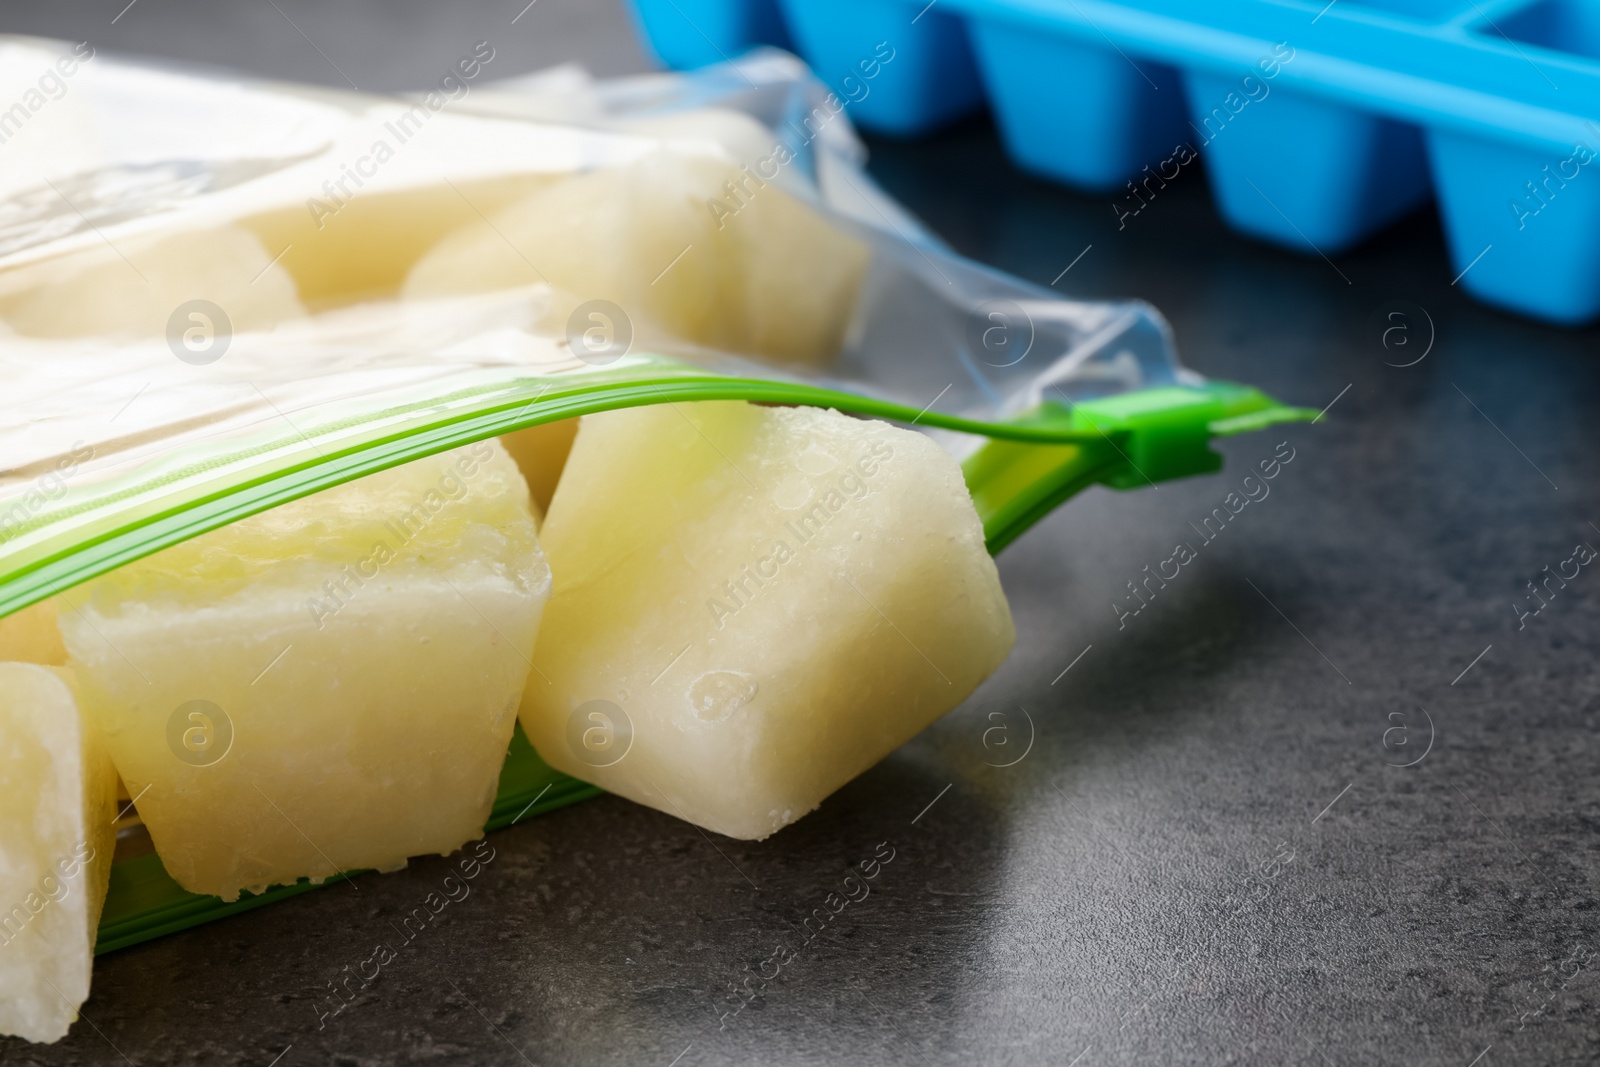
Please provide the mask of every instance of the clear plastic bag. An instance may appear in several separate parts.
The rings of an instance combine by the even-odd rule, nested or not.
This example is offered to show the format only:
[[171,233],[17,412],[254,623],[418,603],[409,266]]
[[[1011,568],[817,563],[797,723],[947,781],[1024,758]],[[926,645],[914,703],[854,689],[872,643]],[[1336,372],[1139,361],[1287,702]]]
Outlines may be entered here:
[[[475,47],[437,88],[414,99],[382,98],[124,63],[66,43],[0,38],[0,98],[21,101],[0,120],[0,618],[140,557],[259,511],[441,450],[555,420],[628,405],[729,398],[829,406],[924,428],[964,461],[964,474],[994,551],[1072,493],[1095,482],[1124,488],[1218,467],[1209,438],[1304,416],[1247,387],[1207,381],[1178,365],[1166,324],[1148,304],[1074,302],[954,255],[871,182],[842,103],[789,55],[768,51],[695,73],[593,81],[576,69],[493,83],[493,48]],[[182,894],[151,858],[117,867],[100,941],[102,952],[243,907]],[[547,807],[586,793],[513,743],[491,826],[540,801]]]
[[[416,103],[209,78],[88,57],[14,136],[0,178],[0,317],[18,332],[0,345],[5,402],[0,420],[1,482],[10,494],[40,474],[70,465],[78,482],[119,474],[183,447],[359,398],[343,415],[384,408],[390,398],[528,372],[582,374],[618,364],[615,358],[574,359],[559,324],[536,321],[542,285],[435,303],[397,303],[384,292],[311,293],[302,302],[320,314],[287,314],[260,291],[272,277],[248,279],[241,294],[183,314],[186,289],[137,266],[152,257],[194,257],[198,248],[242,227],[274,261],[342,256],[379,221],[418,222],[405,200],[434,210],[401,252],[420,251],[458,225],[475,224],[506,196],[488,187],[623,166],[658,148],[740,162],[728,140],[753,135],[753,122],[719,141],[729,111],[769,126],[770,143],[751,167],[754,199],[762,177],[871,250],[841,347],[817,365],[779,364],[669,336],[652,337],[652,349],[725,374],[808,382],[975,420],[998,421],[1035,407],[1056,390],[1071,400],[1199,379],[1177,366],[1166,325],[1147,304],[1071,302],[953,255],[872,185],[847,120],[794,58],[774,51],[703,72],[592,82],[573,70],[495,85],[461,79],[459,100],[435,91]],[[151,306],[120,332],[83,319],[96,287],[124,289]],[[72,46],[13,40],[0,45],[0,60],[9,71],[50,70]],[[61,310],[25,306],[28,290],[76,288],[84,295]]]

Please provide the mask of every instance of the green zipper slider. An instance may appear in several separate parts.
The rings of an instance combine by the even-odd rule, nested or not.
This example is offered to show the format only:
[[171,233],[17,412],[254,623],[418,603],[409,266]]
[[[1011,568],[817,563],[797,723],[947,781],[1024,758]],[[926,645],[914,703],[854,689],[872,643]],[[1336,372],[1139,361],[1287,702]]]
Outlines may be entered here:
[[1045,445],[998,439],[987,441],[962,466],[992,554],[997,553],[1061,502],[1095,483],[1124,490],[1221,469],[1223,458],[1209,446],[1211,439],[1289,422],[1312,420],[1317,411],[1283,404],[1257,389],[1215,380],[1197,387],[1177,386],[1153,388],[1076,403],[1048,401],[1015,420],[1017,424],[1074,431],[1092,430],[1099,436],[1069,444]]

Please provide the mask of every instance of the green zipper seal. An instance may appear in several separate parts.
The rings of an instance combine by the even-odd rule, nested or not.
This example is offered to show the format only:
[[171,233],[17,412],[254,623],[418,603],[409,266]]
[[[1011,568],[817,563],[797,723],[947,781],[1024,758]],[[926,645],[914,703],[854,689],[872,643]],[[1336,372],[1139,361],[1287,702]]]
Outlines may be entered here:
[[[140,558],[261,511],[416,459],[542,423],[631,406],[730,399],[834,408],[854,414],[989,437],[962,465],[991,552],[998,552],[1064,500],[1096,483],[1120,490],[1222,468],[1222,458],[1208,446],[1212,438],[1315,417],[1315,410],[1287,406],[1251,387],[1222,382],[1154,388],[1072,404],[1050,402],[1005,423],[972,420],[802,383],[717,375],[662,356],[634,355],[615,367],[564,374],[516,376],[334,418],[313,427],[295,426],[229,442],[188,446],[129,477],[71,490],[13,529],[0,547],[0,618]],[[169,877],[153,852],[115,863],[95,951],[100,955],[284,899],[362,872],[277,887],[230,902],[186,892]],[[486,832],[600,793],[597,788],[552,770],[515,729]]]

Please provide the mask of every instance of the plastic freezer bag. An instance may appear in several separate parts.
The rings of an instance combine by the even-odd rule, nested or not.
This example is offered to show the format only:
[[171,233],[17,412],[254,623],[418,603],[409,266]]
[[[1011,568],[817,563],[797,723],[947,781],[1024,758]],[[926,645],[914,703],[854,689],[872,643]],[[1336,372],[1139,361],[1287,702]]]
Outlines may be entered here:
[[[310,494],[359,483],[377,493],[439,456],[434,485],[508,468],[503,453],[482,443],[581,415],[639,406],[729,399],[830,408],[923,429],[959,460],[989,548],[996,551],[1069,494],[1096,482],[1122,488],[1219,467],[1208,439],[1304,416],[1247,387],[1205,380],[1178,365],[1166,325],[1147,304],[1073,302],[953,255],[870,182],[841,102],[784,53],[763,53],[701,72],[594,82],[575,69],[494,83],[493,48],[473,45],[437,88],[415,99],[390,99],[132,65],[65,43],[7,39],[0,43],[0,99],[20,100],[0,124],[0,641],[51,611],[74,613],[60,628],[87,641],[94,620],[64,592],[231,523],[273,521]],[[116,864],[97,949],[107,951],[311,886],[233,870],[211,895],[183,893],[152,854]],[[541,762],[518,732],[485,808],[494,827],[593,791]],[[222,744],[204,707],[179,721],[175,744]],[[501,545],[505,565],[538,570],[530,546]],[[478,612],[503,639],[520,611],[510,594],[501,624]],[[473,532],[438,533],[432,561]],[[532,522],[549,490],[533,485]]]

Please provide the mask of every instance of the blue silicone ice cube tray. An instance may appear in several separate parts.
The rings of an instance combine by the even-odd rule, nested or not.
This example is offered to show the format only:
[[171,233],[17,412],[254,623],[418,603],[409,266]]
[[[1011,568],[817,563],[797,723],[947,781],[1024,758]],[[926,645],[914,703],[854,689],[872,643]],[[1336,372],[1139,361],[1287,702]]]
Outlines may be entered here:
[[1200,153],[1220,212],[1239,231],[1308,254],[1337,255],[1434,195],[1447,233],[1457,284],[1489,304],[1570,326],[1600,317],[1600,165],[1592,165],[1600,151],[1600,0],[933,0],[631,0],[646,38],[665,64],[683,68],[730,58],[758,44],[774,44],[798,51],[842,100],[853,123],[900,137],[924,133],[989,103],[1010,156],[1024,169],[1085,190],[1113,194],[1111,210],[1124,219]]

